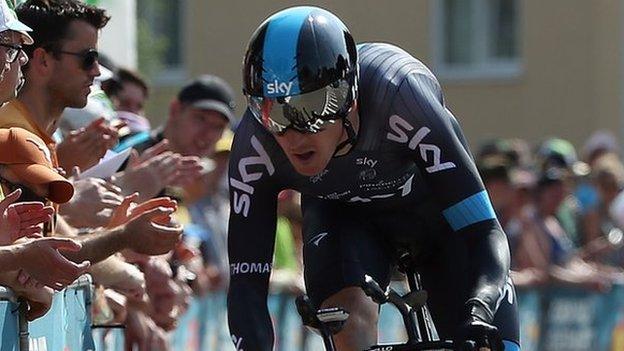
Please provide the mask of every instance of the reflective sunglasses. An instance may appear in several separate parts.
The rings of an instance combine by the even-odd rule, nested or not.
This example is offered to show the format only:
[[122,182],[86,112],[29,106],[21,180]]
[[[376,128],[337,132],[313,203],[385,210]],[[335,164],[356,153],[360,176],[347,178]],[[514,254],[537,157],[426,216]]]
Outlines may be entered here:
[[5,60],[7,63],[11,63],[15,62],[18,57],[21,50],[22,50],[22,45],[4,43],[0,43],[0,46],[5,48]]
[[99,54],[97,50],[93,49],[88,50],[83,52],[72,52],[60,50],[56,51],[57,53],[70,55],[78,57],[82,59],[82,69],[88,71],[92,69],[94,65],[98,63]]
[[316,133],[324,130],[327,125],[343,117],[338,114],[348,102],[351,88],[347,80],[339,80],[319,90],[299,95],[280,97],[268,97],[248,96],[249,108],[257,120],[270,132],[281,135],[289,128],[305,133]]

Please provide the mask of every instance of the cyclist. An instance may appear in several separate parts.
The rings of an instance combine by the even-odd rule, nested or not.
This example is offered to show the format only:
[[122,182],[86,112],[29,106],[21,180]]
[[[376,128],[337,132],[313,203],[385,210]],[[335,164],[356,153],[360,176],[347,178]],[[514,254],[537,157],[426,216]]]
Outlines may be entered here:
[[504,339],[505,350],[519,350],[516,302],[508,275],[509,259],[508,243],[493,210],[456,119],[445,106],[439,82],[423,64],[398,47],[380,42],[356,45],[346,26],[334,14],[316,7],[290,7],[271,16],[253,33],[244,61],[244,91],[249,105],[237,130],[231,156],[229,174],[231,209],[229,232],[230,286],[228,296],[229,327],[237,350],[271,350],[274,341],[266,301],[274,243],[277,194],[283,189],[294,189],[302,193],[305,280],[307,293],[317,307],[341,306],[351,313],[344,329],[334,337],[338,350],[362,350],[375,343],[378,308],[358,286],[366,273],[384,285],[388,285],[396,247],[410,248],[425,289],[429,292],[428,305],[441,338],[475,342],[483,350],[502,350]]

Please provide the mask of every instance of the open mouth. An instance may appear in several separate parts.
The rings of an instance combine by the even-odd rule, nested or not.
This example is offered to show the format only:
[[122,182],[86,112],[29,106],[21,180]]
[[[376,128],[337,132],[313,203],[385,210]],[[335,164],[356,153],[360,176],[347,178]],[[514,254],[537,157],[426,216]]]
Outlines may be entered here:
[[310,160],[313,156],[315,152],[313,151],[307,151],[309,152],[299,153],[295,153],[294,155],[297,160],[304,162]]

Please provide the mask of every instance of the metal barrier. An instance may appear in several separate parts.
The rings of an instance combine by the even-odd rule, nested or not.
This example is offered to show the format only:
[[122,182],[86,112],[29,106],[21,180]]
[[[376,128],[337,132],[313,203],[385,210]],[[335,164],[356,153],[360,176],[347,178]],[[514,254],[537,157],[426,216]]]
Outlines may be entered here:
[[[518,291],[521,342],[523,351],[624,351],[624,286],[616,285],[607,293],[590,292],[586,290],[569,288],[552,288],[541,290]],[[217,350],[234,351],[233,344],[229,341],[225,313],[225,302],[223,298],[210,297],[193,302],[201,308],[191,308],[188,313],[197,315],[185,317],[174,334],[173,350]],[[322,349],[322,342],[318,336],[301,327],[301,322],[294,305],[294,297],[289,295],[270,295],[268,305],[275,326],[276,344],[275,351],[309,351]],[[379,341],[400,341],[405,337],[402,322],[398,313],[390,306],[384,306],[381,311],[379,331]],[[217,329],[202,329],[204,324],[218,325]],[[196,335],[189,335],[196,330],[201,332]],[[200,344],[190,340],[199,340]],[[205,309],[212,310],[206,314]]]
[[518,291],[522,347],[522,351],[553,351],[564,350],[569,351],[610,350],[617,351],[624,350],[623,336],[624,316],[624,285],[614,285],[610,291],[603,293],[589,291],[584,289],[566,288],[551,288],[535,291]]
[[111,325],[104,326],[92,326],[92,334],[96,347],[94,348],[98,351],[105,351],[124,350],[125,344],[124,345],[125,337],[125,327],[122,325],[111,326]]
[[[555,288],[540,290],[518,291],[522,351],[553,351],[557,350],[576,351],[594,350],[615,351],[624,350],[624,286],[616,285],[607,293],[589,292],[581,289]],[[25,323],[25,319],[20,317],[20,304],[11,290],[0,286],[0,317],[2,330],[0,334],[0,351],[29,350],[33,351],[74,350],[122,351],[124,346],[124,326],[91,326],[90,308],[92,291],[90,277],[84,276],[66,289],[55,294],[51,310],[43,317],[31,323]],[[227,328],[225,294],[217,293],[201,299],[195,299],[171,336],[173,350],[206,350],[235,351]],[[276,351],[309,351],[322,349],[322,342],[319,337],[302,327],[294,305],[294,296],[283,294],[269,296],[268,306],[274,321],[276,340]],[[381,341],[401,341],[404,334],[399,314],[387,305],[381,311],[379,335]]]
[[[2,322],[1,326],[2,330],[0,337],[0,343],[1,347],[0,350],[5,351],[15,351],[20,350],[19,345],[20,338],[19,327],[19,311],[16,297],[12,290],[6,287],[0,286],[0,319]],[[28,345],[27,340],[26,341],[26,345]]]
[[31,323],[27,322],[25,316],[25,304],[18,301],[10,288],[0,287],[0,318],[2,322],[2,330],[0,342],[0,351],[11,351],[25,350],[35,351],[62,350],[75,351],[82,350],[87,351],[95,349],[91,331],[91,322],[90,309],[92,288],[90,277],[86,275],[81,277],[65,289],[54,294],[52,306],[49,312],[43,317]]
[[30,323],[29,327],[30,351],[59,350],[75,351],[82,350],[86,351],[95,350],[95,345],[91,331],[91,313],[90,309],[92,296],[92,283],[90,275],[85,275],[77,279],[74,283],[63,290],[54,294],[52,307],[46,315]]

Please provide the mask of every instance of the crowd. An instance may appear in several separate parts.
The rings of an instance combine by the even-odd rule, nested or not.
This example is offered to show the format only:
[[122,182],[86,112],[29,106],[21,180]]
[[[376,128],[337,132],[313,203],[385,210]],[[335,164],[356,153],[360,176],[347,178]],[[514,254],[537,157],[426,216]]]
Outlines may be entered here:
[[27,319],[33,320],[42,316],[50,309],[54,290],[61,290],[82,274],[90,274],[96,287],[93,308],[93,323],[101,325],[120,323],[126,325],[126,348],[144,350],[169,350],[169,335],[188,306],[191,296],[224,289],[227,279],[227,266],[225,259],[225,223],[227,216],[227,199],[223,182],[232,135],[230,128],[234,115],[233,92],[224,81],[214,76],[201,76],[184,86],[171,103],[166,122],[161,128],[153,128],[143,115],[143,106],[149,95],[148,85],[136,72],[116,67],[97,52],[98,31],[107,25],[109,18],[105,11],[74,0],[28,0],[16,8],[13,1],[1,0],[0,5],[0,58],[5,59],[0,74],[0,174],[2,195],[0,205],[0,259],[3,263],[0,284],[9,287],[28,304]]
[[[153,127],[143,111],[150,92],[149,83],[136,72],[119,66],[97,52],[98,31],[110,20],[105,11],[75,0],[29,0],[16,8],[12,0],[0,0],[0,59],[5,58],[0,71],[0,247],[0,282],[28,302],[28,320],[39,318],[49,310],[54,290],[61,290],[82,274],[89,273],[97,287],[92,313],[94,323],[102,325],[120,323],[126,325],[126,349],[169,350],[169,337],[194,296],[222,295],[227,286],[230,267],[227,262],[227,222],[229,211],[226,171],[236,118],[233,89],[223,80],[213,75],[200,76],[183,86],[171,103],[163,126]],[[498,139],[482,145],[474,156],[498,217],[509,238],[512,255],[512,278],[519,288],[558,284],[579,286],[603,292],[624,278],[624,233],[624,170],[616,138],[607,132],[596,132],[586,141],[579,158],[571,143],[554,137],[535,147],[520,139]],[[301,273],[301,217],[298,194],[285,190],[279,197],[276,247],[272,288],[297,294],[303,291]],[[128,158],[119,166],[110,161],[127,154]]]
[[[235,118],[234,94],[230,86],[218,76],[202,75],[184,85],[170,104],[166,121],[161,127],[153,127],[142,110],[149,95],[149,85],[137,72],[121,67],[97,52],[98,31],[110,20],[105,11],[74,0],[29,0],[17,7],[11,0],[0,0],[0,58],[4,57],[0,78],[0,215],[0,259],[3,263],[0,284],[9,287],[28,304],[27,318],[32,321],[46,314],[51,307],[54,290],[61,290],[82,274],[89,273],[96,287],[92,315],[95,325],[126,325],[126,349],[153,350],[170,350],[170,337],[193,296],[218,295],[224,299],[229,273],[226,236],[229,211],[226,174]],[[302,291],[300,281],[292,231],[299,218],[294,194],[284,192],[276,264],[276,287],[294,292]]]
[[597,291],[607,291],[614,283],[621,282],[623,277],[624,257],[622,227],[624,216],[624,167],[619,154],[619,146],[615,137],[607,131],[598,131],[591,135],[582,149],[582,161],[577,156],[576,150],[570,142],[559,138],[550,138],[532,149],[527,142],[517,139],[498,139],[483,145],[477,155],[477,164],[497,215],[508,237],[512,255],[512,277],[517,288],[532,288],[550,284],[581,287]]

